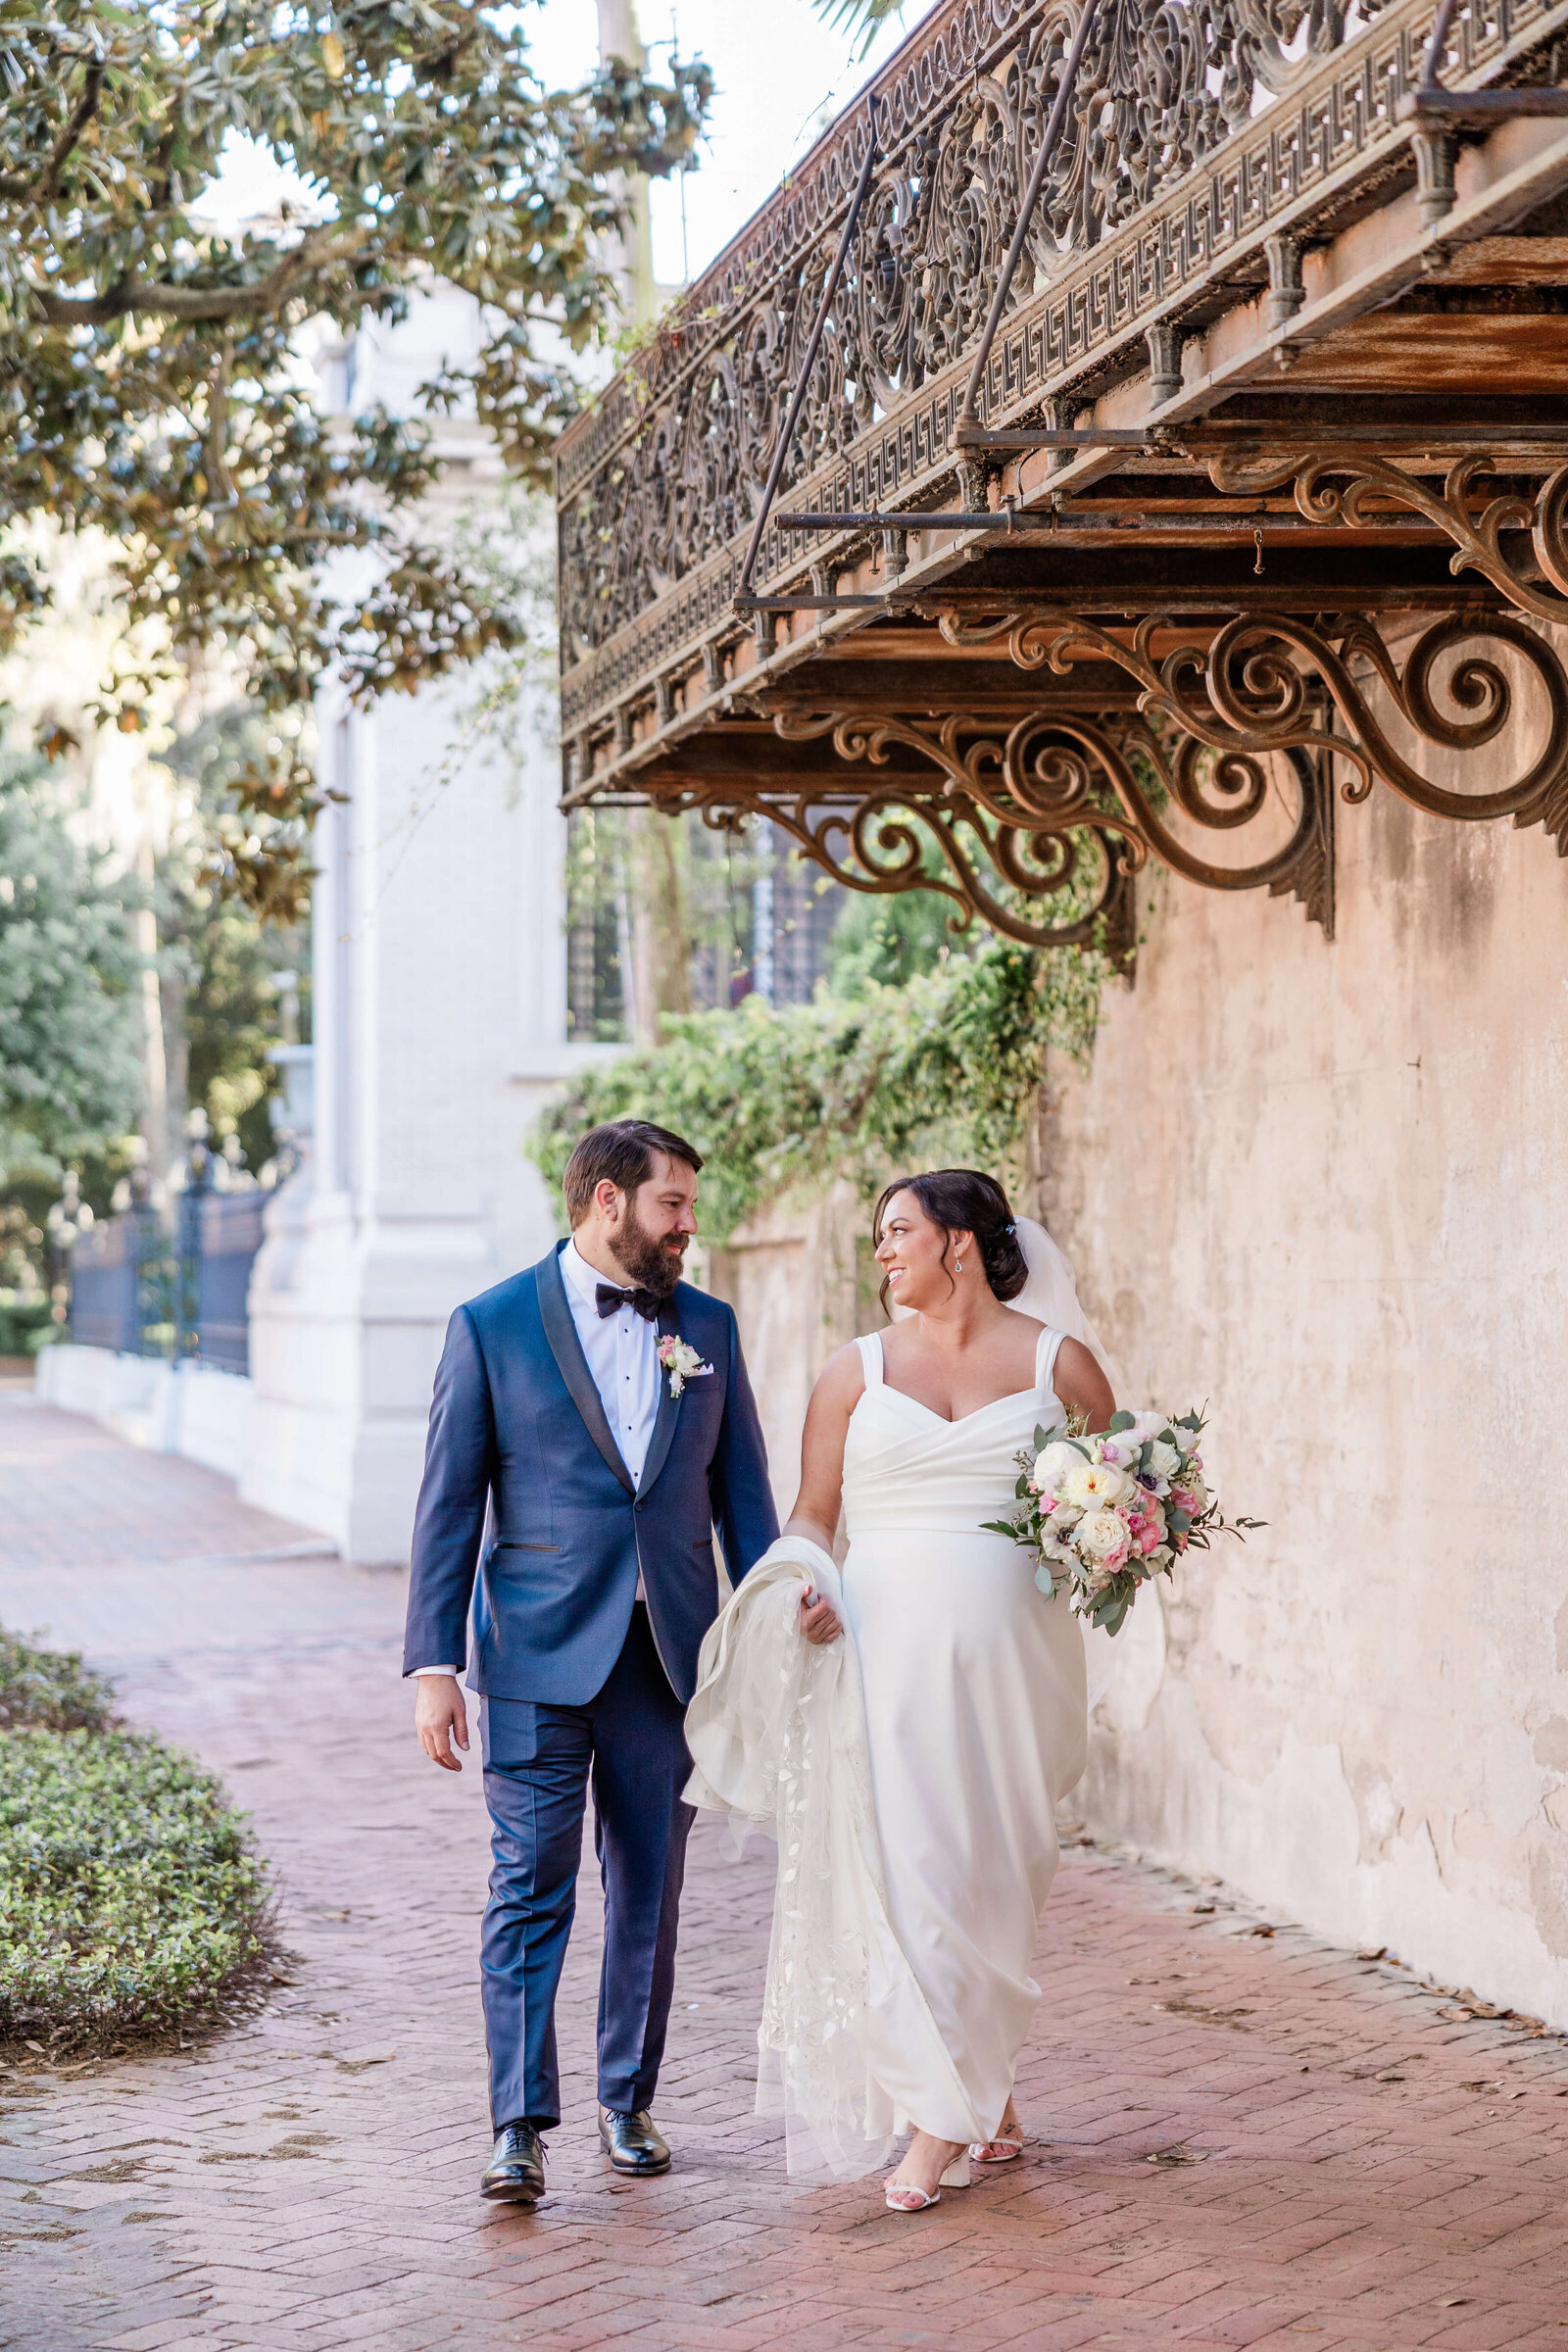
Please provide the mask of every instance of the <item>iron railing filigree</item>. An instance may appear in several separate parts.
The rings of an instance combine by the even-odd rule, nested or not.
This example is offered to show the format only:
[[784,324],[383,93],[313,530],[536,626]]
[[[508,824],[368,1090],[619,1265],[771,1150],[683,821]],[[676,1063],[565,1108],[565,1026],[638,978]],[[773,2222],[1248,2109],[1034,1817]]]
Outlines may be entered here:
[[[869,134],[863,106],[839,125],[804,169],[810,187],[753,231],[697,283],[645,357],[612,392],[602,416],[567,435],[558,474],[564,661],[581,662],[753,523],[830,264],[833,222],[848,203]],[[1080,9],[1079,0],[952,0],[875,88],[885,148],[810,382],[781,485],[789,489],[849,449],[902,401],[961,361],[977,341]],[[1033,216],[1026,262],[1013,284],[1015,305],[1146,208],[1251,121],[1260,103],[1289,91],[1387,1],[1359,0],[1352,11],[1312,0],[1103,0],[1075,83],[1066,129]]]
[[[1557,386],[1568,357],[1565,235],[1568,0],[945,0],[708,272],[557,451],[565,807],[624,797],[729,825],[762,813],[854,890],[936,889],[955,911],[1041,947],[1098,938],[1129,951],[1133,882],[1151,858],[1211,890],[1287,893],[1332,929],[1335,805],[1364,801],[1376,780],[1430,816],[1540,824],[1568,851],[1568,430]],[[1512,114],[1539,123],[1461,172],[1462,141],[1490,140]]]

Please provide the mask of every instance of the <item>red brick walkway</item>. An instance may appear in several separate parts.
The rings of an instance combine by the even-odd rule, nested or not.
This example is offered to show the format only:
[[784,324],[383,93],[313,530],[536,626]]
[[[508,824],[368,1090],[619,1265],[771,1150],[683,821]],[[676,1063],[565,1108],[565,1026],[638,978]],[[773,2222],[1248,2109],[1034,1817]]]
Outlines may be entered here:
[[552,2141],[551,2196],[533,2217],[483,2208],[473,2190],[486,2142],[474,1952],[486,1853],[477,1773],[439,1777],[415,1751],[396,1668],[401,1585],[325,1560],[231,1559],[285,1548],[301,1532],[238,1508],[222,1482],[186,1464],[138,1456],[85,1425],[0,1397],[0,1619],[85,1643],[120,1672],[128,1708],[229,1774],[279,1871],[291,1965],[264,2017],[208,2048],[71,2072],[35,2064],[0,2080],[0,2345],[68,2352],[207,2346],[403,2352],[461,2340],[492,2348],[842,2346],[1213,2347],[1555,2347],[1568,2352],[1568,2054],[1559,2042],[1462,2015],[1390,1967],[1329,1951],[1288,1929],[1258,1937],[1247,1913],[1084,1847],[1066,1856],[1038,1960],[1046,1994],[1019,2086],[1032,2143],[1023,2162],[913,2220],[886,2215],[874,2183],[836,2193],[788,2188],[778,2139],[748,2114],[770,1882],[762,1848],[737,1870],[706,1825],[694,1837],[672,2047],[658,2110],[677,2154],[664,2181],[617,2184],[596,2152],[589,2061],[597,1954],[589,1879],[562,2014],[567,2121]]

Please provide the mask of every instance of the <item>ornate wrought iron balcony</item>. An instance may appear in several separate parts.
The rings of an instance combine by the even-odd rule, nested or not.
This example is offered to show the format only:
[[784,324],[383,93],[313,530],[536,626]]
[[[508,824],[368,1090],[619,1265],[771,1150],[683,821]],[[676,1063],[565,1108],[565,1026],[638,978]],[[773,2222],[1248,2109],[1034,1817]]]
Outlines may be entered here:
[[1552,631],[1568,614],[1568,4],[1483,0],[946,0],[692,290],[558,451],[564,806],[633,799],[725,822],[764,811],[837,878],[865,890],[936,887],[1005,933],[1041,944],[1127,929],[1130,878],[1151,854],[1201,885],[1292,893],[1332,929],[1334,803],[1384,786],[1444,816],[1542,823],[1568,848],[1568,681]]

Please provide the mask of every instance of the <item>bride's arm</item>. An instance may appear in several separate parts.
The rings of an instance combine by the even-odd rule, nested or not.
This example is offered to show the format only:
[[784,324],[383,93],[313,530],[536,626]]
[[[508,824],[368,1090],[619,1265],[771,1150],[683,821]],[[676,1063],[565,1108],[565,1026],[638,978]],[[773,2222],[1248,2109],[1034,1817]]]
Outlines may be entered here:
[[[841,1508],[844,1450],[850,1417],[864,1386],[858,1350],[852,1345],[834,1356],[814,1387],[808,1409],[803,1437],[801,1487],[783,1533],[801,1534],[831,1553]],[[808,1608],[803,1598],[802,1629],[808,1640],[818,1643],[834,1641],[843,1629],[830,1603],[819,1598]]]
[[1116,1408],[1111,1388],[1095,1356],[1082,1342],[1064,1337],[1057,1354],[1053,1379],[1055,1395],[1071,1413],[1084,1416],[1089,1431],[1104,1431]]

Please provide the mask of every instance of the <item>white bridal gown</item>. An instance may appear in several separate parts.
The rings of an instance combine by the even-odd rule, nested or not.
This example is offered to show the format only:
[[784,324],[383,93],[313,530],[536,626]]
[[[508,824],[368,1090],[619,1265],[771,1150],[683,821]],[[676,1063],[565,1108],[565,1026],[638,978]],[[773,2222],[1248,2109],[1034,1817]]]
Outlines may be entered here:
[[1013,1507],[1018,1449],[1066,1415],[1050,1385],[1061,1334],[1045,1330],[1038,1348],[1035,1385],[951,1423],[884,1381],[880,1336],[859,1340],[866,1385],[849,1423],[843,1500],[850,1546],[842,1574],[846,1618],[860,1660],[873,1794],[893,1925],[932,2014],[964,2096],[960,2106],[933,2082],[910,2105],[909,2122],[946,2139],[987,2139],[999,2129],[1040,1991],[1030,1973],[1039,1916],[1058,1864],[1055,1804],[1080,1779],[1086,1761],[1087,1698],[1084,1637],[1064,1598],[1049,1602],[1036,1587],[1034,1559],[1009,1539],[981,1531]]
[[[1038,1347],[1036,1384],[952,1423],[884,1382],[880,1338],[859,1340],[866,1385],[850,1420],[843,1472],[849,1548],[841,1578],[818,1545],[786,1535],[741,1584],[706,1640],[687,1730],[696,1767],[687,1798],[767,1826],[779,1837],[779,1873],[760,2050],[758,2111],[785,2117],[791,2176],[852,2178],[887,2163],[897,2134],[914,2126],[956,2142],[991,2138],[1000,2127],[1040,1990],[1030,1973],[1038,1917],[1057,1866],[1054,1808],[1085,1767],[1087,1701],[1084,1637],[1064,1598],[1048,1601],[1036,1587],[1030,1554],[982,1528],[1013,1506],[1017,1450],[1065,1415],[1050,1385],[1061,1333],[1047,1329]],[[836,1601],[850,1639],[816,1648],[799,1635],[799,1595],[806,1581]]]

